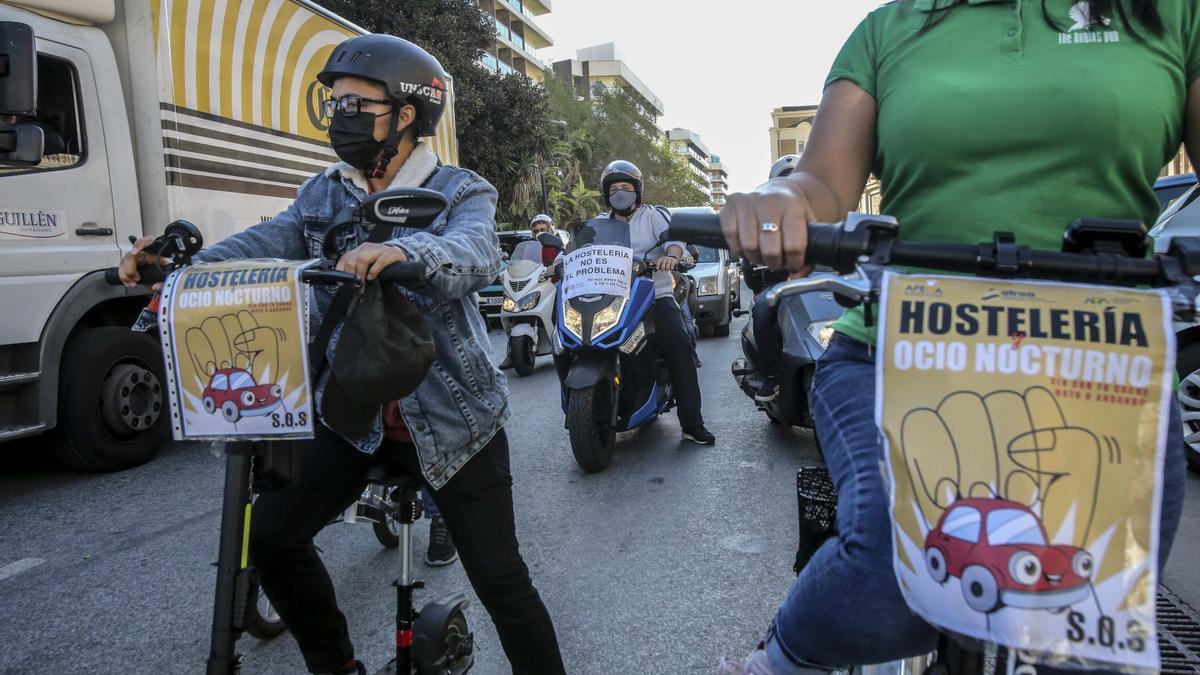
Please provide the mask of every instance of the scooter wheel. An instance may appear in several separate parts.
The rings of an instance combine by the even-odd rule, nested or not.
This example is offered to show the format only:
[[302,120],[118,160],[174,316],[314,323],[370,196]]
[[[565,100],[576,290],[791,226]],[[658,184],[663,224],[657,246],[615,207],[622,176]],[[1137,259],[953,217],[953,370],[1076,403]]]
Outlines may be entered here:
[[[445,615],[442,620],[436,623],[418,621],[414,627],[414,640],[413,659],[416,672],[420,675],[456,675],[467,672],[474,664],[474,643],[465,616],[461,610],[455,609]],[[431,609],[427,606],[422,615]]]
[[246,632],[260,640],[271,640],[283,634],[287,629],[286,625],[259,586],[254,584],[252,601],[248,606],[246,612]]

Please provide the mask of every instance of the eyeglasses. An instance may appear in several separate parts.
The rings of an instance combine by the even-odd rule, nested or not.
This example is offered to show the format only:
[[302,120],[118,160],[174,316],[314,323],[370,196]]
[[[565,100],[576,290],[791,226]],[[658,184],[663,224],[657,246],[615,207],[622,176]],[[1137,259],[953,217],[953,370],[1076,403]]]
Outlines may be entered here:
[[[391,104],[391,100],[367,98],[356,95],[347,95],[337,99],[328,99],[323,102],[323,111],[326,118],[331,119],[338,113],[345,117],[353,117],[359,114],[363,102],[382,104]],[[389,109],[386,113],[380,113],[380,115],[388,114],[393,111]]]

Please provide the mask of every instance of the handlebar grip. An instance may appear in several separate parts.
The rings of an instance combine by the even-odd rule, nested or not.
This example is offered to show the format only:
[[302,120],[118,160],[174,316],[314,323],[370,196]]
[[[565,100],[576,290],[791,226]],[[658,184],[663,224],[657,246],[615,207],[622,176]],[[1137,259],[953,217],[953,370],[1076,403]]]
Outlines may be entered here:
[[381,271],[378,277],[379,281],[402,284],[410,284],[424,281],[426,277],[425,272],[425,264],[417,262],[396,262],[388,266]]
[[679,208],[671,210],[671,217],[667,233],[668,239],[683,241],[689,244],[714,248],[724,249],[728,248],[721,226],[719,216],[707,208]]
[[[139,266],[137,270],[140,277],[139,285],[144,285],[148,286],[165,281],[166,273],[161,267],[152,266]],[[119,276],[119,269],[118,267],[104,269],[104,280],[108,285],[119,286],[123,284]]]

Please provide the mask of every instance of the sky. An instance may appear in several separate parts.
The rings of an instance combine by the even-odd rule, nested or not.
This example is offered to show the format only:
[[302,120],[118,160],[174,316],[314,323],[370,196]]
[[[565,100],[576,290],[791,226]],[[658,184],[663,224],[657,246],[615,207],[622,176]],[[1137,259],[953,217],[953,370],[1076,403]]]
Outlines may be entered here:
[[552,12],[535,19],[556,43],[537,53],[550,62],[573,58],[576,49],[615,41],[630,69],[664,102],[665,114],[658,119],[660,128],[686,127],[697,133],[712,153],[719,155],[729,174],[730,191],[748,191],[765,180],[770,164],[771,109],[782,106],[818,104],[827,72],[845,39],[869,11],[882,4],[882,0],[728,0],[724,2],[682,2],[678,0],[552,0]]

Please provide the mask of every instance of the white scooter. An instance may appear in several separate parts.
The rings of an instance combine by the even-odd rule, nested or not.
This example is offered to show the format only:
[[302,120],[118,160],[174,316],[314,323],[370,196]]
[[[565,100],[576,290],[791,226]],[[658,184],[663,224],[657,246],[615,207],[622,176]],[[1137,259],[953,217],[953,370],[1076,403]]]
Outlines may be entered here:
[[543,234],[545,241],[531,240],[520,243],[512,250],[507,267],[502,274],[504,294],[500,317],[501,325],[508,337],[508,349],[513,369],[521,376],[527,376],[534,371],[536,357],[553,353],[555,338],[553,313],[556,299],[556,286],[549,277],[549,269],[543,264],[543,248],[547,246],[562,247],[561,241],[553,235]]

